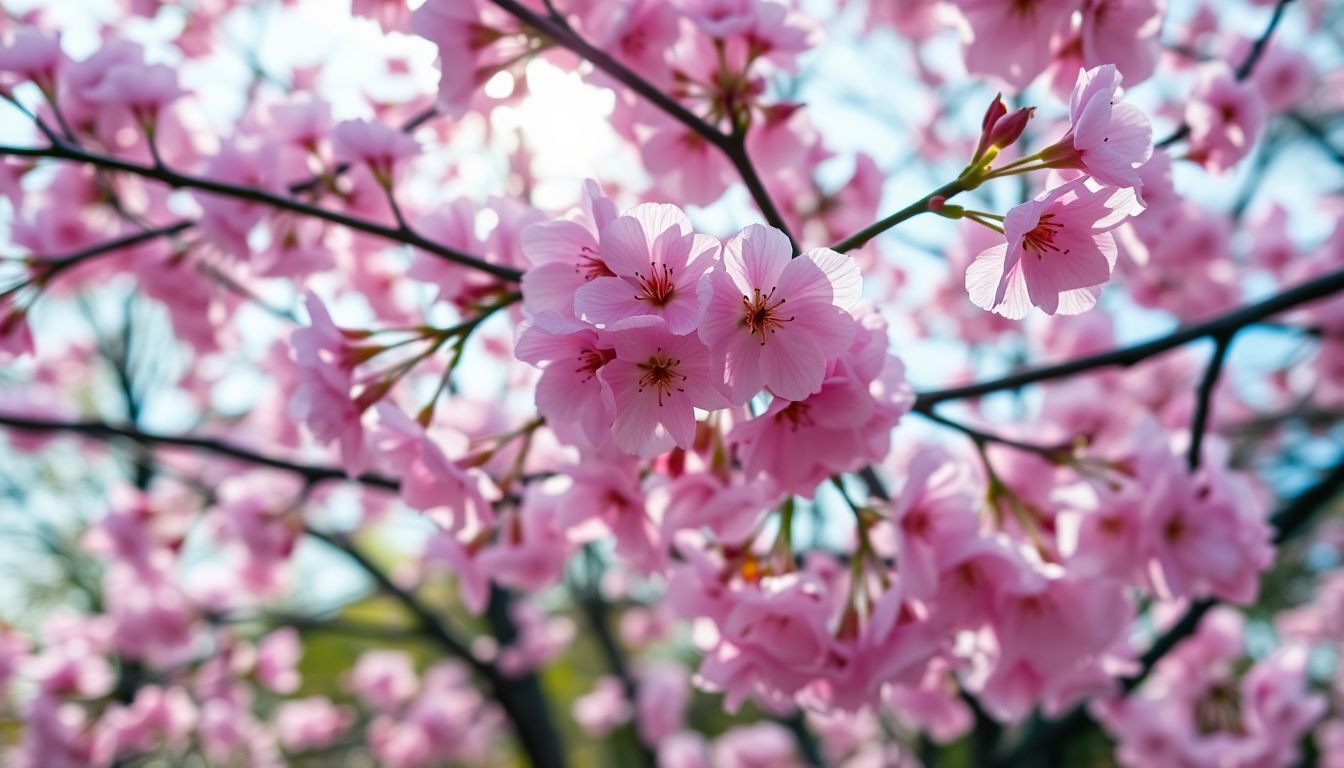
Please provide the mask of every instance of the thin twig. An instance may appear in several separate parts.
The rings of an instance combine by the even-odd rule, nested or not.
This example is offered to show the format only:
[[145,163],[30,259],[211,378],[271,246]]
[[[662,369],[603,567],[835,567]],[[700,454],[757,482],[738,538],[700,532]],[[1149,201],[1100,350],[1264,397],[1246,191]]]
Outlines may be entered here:
[[1214,391],[1220,378],[1228,352],[1234,340],[1236,331],[1227,334],[1215,336],[1215,348],[1198,387],[1196,397],[1196,406],[1192,421],[1187,463],[1191,471],[1199,466],[1202,454],[1202,444],[1208,428]]
[[1031,443],[1010,438],[976,428],[940,414],[930,407],[915,410],[914,412],[934,422],[962,433],[978,445],[995,444],[1006,446],[1022,452],[1034,454],[1053,462],[1058,461],[1069,453],[1072,445],[1068,443],[1048,446]]
[[[1253,72],[1255,67],[1264,53],[1273,34],[1281,22],[1286,6],[1293,0],[1278,0],[1265,30],[1253,43],[1246,56],[1233,72],[1237,82],[1245,81]],[[1188,122],[1183,122],[1172,133],[1155,143],[1155,147],[1164,148],[1176,143],[1187,137],[1192,130]]]

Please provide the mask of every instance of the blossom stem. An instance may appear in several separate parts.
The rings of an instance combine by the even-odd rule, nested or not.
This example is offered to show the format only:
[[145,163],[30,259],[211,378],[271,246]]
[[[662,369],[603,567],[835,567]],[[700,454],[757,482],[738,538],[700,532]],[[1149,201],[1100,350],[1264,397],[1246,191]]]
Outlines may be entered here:
[[917,215],[931,210],[929,205],[937,198],[947,199],[957,194],[975,188],[980,182],[963,176],[940,187],[919,200],[831,246],[833,250],[844,253],[864,245],[878,235]]

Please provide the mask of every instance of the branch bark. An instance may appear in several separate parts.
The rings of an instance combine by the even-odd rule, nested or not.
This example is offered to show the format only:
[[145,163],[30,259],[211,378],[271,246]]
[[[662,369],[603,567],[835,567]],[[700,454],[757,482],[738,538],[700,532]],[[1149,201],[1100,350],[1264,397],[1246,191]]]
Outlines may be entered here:
[[16,414],[0,413],[0,426],[20,431],[44,433],[57,432],[69,433],[100,440],[123,439],[142,445],[189,449],[226,457],[256,465],[294,473],[311,483],[330,481],[349,481],[372,487],[395,491],[400,487],[399,481],[390,477],[369,473],[352,478],[339,468],[296,462],[272,456],[217,439],[154,433],[94,420],[70,421],[29,417]]
[[586,60],[595,67],[632,90],[722,152],[738,172],[767,223],[787,235],[796,255],[799,248],[781,213],[769,194],[746,150],[744,134],[738,132],[728,133],[711,124],[665,93],[605,51],[591,44],[575,31],[562,16],[553,10],[545,15],[533,11],[517,0],[492,0],[496,5],[542,35]]
[[190,189],[258,203],[274,208],[326,221],[390,241],[415,247],[454,263],[490,274],[508,282],[520,282],[522,273],[519,269],[489,262],[430,240],[405,227],[391,227],[257,188],[184,174],[162,166],[146,165],[110,156],[93,153],[62,143],[44,147],[20,147],[0,145],[0,156],[43,158],[81,163],[103,169],[131,174],[177,189]]
[[979,397],[1001,391],[1019,389],[1031,384],[1070,376],[1107,367],[1127,367],[1198,339],[1230,334],[1280,313],[1344,291],[1344,268],[1321,276],[1283,291],[1263,301],[1234,310],[1211,320],[1182,327],[1165,336],[1146,342],[1057,364],[1026,369],[1009,375],[976,383],[921,393],[917,395],[914,409],[924,412],[942,402]]

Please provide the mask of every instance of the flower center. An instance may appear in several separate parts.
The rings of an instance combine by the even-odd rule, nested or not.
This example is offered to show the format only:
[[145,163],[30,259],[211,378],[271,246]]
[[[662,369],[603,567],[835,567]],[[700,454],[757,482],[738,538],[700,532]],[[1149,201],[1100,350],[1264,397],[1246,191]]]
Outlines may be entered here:
[[579,365],[574,371],[583,375],[582,381],[586,382],[592,379],[598,370],[615,357],[615,350],[602,350],[589,348],[580,352],[578,359]]
[[577,255],[577,259],[575,263],[575,271],[583,276],[585,281],[590,281],[599,277],[616,276],[607,266],[595,250],[588,246],[583,246]]
[[816,425],[810,414],[810,407],[807,403],[794,401],[774,416],[775,423],[787,422],[791,431],[795,432],[801,427],[810,427]]
[[759,289],[753,289],[753,296],[742,295],[744,314],[741,323],[750,333],[759,337],[762,347],[766,343],[767,333],[775,333],[785,323],[793,320],[792,316],[784,317],[780,310],[786,299],[773,300],[774,287],[764,296]]
[[639,272],[635,274],[638,284],[639,292],[635,298],[641,301],[647,301],[655,306],[662,307],[669,303],[675,292],[675,285],[673,279],[673,268],[665,265],[652,264],[647,275]]
[[[1054,214],[1048,213],[1041,216],[1037,226],[1025,235],[1023,246],[1026,251],[1035,251],[1038,259],[1042,258],[1046,251],[1061,253],[1061,248],[1054,243],[1054,238],[1062,228],[1062,224],[1052,221]],[[1069,253],[1066,248],[1062,253]]]
[[681,384],[685,382],[687,377],[679,372],[680,359],[670,357],[659,347],[653,356],[637,366],[643,373],[639,381],[639,393],[650,387],[656,390],[660,408],[664,403],[664,398],[674,391],[685,392]]

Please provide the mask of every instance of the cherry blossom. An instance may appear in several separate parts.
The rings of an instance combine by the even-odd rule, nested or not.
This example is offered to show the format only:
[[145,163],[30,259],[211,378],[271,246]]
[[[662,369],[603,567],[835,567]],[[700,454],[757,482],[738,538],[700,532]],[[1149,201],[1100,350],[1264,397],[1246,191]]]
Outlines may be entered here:
[[601,262],[611,275],[598,274],[574,293],[574,309],[588,323],[610,326],[628,318],[650,316],[665,319],[669,331],[685,335],[696,327],[696,288],[700,278],[718,256],[719,245],[714,239],[693,233],[689,221],[682,212],[673,206],[662,204],[644,204],[609,222],[602,232]]
[[1342,49],[1327,4],[1256,0],[1178,7],[1163,0],[356,0],[348,5],[269,0],[125,0],[82,15],[58,3],[24,3],[0,20],[0,475],[0,764],[20,766],[375,764],[396,767],[609,764],[701,768],[1059,762],[1085,752],[1120,766],[1331,766],[1344,740],[1344,575],[1344,525],[1328,514],[1344,477],[1339,437],[1344,388],[1344,228],[1337,184]]
[[843,349],[854,335],[854,324],[846,312],[859,300],[863,284],[854,260],[824,249],[809,251],[791,260],[789,243],[781,233],[755,224],[725,243],[722,265],[711,272],[700,291],[700,337],[710,350],[713,369],[723,377],[726,395],[734,402],[744,402],[764,387],[787,400],[801,400],[821,389],[826,364],[838,349]]
[[1009,211],[1003,223],[1007,242],[983,251],[966,271],[966,286],[973,304],[1012,319],[1024,318],[1032,305],[1048,314],[1078,314],[1094,307],[1101,286],[1109,280],[1116,261],[1116,245],[1111,231],[1138,209],[1132,191],[1109,188],[1090,189],[1083,179],[1061,185]]

